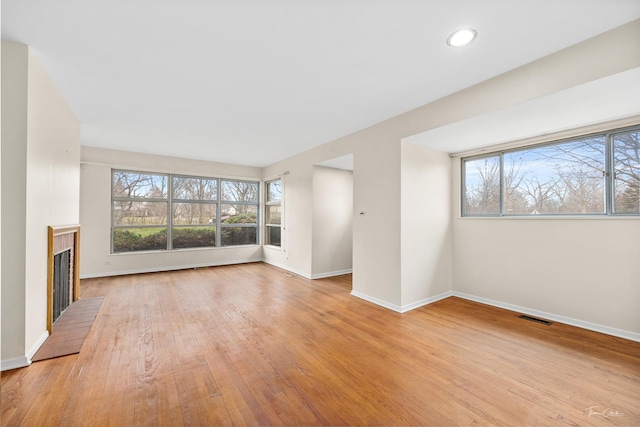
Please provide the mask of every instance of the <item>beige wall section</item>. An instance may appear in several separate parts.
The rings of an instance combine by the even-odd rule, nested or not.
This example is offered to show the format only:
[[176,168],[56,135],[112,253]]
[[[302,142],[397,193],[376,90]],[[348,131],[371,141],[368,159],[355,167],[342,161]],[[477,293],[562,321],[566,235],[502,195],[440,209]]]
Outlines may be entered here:
[[309,153],[305,153],[300,159],[294,158],[264,169],[263,175],[267,179],[277,175],[282,174],[284,192],[283,196],[284,208],[282,238],[282,248],[264,247],[264,260],[268,263],[281,267],[305,277],[311,277],[311,253],[312,197],[313,174],[312,163]]
[[199,249],[120,254],[110,254],[111,194],[111,168],[195,175],[260,180],[262,169],[250,167],[145,154],[102,149],[84,146],[81,152],[81,179],[80,218],[82,226],[81,239],[82,256],[80,269],[82,278],[100,276],[175,269],[255,261],[262,260],[262,248],[258,246],[244,246],[240,247]]
[[460,159],[452,159],[453,179],[454,221],[453,225],[454,291],[462,293],[593,324],[635,333],[640,339],[640,264],[637,259],[640,252],[640,218],[555,218],[551,217],[529,218],[460,218]]
[[36,343],[46,332],[47,274],[48,226],[59,226],[79,223],[80,135],[80,123],[31,50],[29,50],[28,127],[27,150],[27,192],[26,257],[28,265],[26,272],[26,345]]
[[[427,280],[423,269],[415,260],[407,261],[401,268],[401,236],[410,232],[411,224],[402,219],[400,194],[405,190],[401,181],[401,141],[416,134],[537,98],[640,66],[640,53],[637,48],[637,41],[640,37],[640,19],[628,24],[436,101],[265,168],[264,177],[290,170],[285,191],[286,251],[265,250],[265,260],[307,275],[311,274],[312,246],[312,222],[313,164],[351,153],[354,155],[354,207],[355,215],[353,227],[353,294],[390,308],[402,311],[402,306],[414,306],[432,285],[434,291],[447,288],[447,283],[456,283],[444,273],[450,260],[438,257],[447,252],[438,250],[425,254],[424,263],[442,267],[436,281],[420,283],[422,279]],[[426,227],[433,234],[446,235],[447,223],[439,220]],[[409,284],[403,297],[403,278],[407,278]],[[388,228],[385,233],[379,233],[381,224]]]
[[402,294],[402,307],[403,311],[414,305],[421,305],[444,294],[448,295],[452,288],[451,184],[450,157],[445,153],[432,150],[410,143],[402,143],[402,206],[401,278]]
[[[313,254],[312,242],[313,226],[313,176],[314,164],[349,154],[354,155],[353,188],[353,206],[354,210],[353,231],[353,293],[391,308],[400,307],[400,225],[400,136],[397,128],[383,123],[352,134],[265,168],[264,177],[289,172],[285,179],[285,247],[282,252],[265,248],[265,261],[311,278]],[[387,229],[380,233],[382,223]]]
[[346,144],[332,143],[314,149],[264,168],[263,175],[266,179],[282,174],[284,185],[284,212],[283,245],[281,249],[270,247],[264,247],[264,258],[266,262],[283,268],[305,277],[312,277],[312,247],[314,196],[313,192],[314,178],[314,164],[350,153],[350,146]]
[[26,46],[3,41],[3,115],[2,156],[3,190],[3,241],[5,255],[2,259],[3,288],[2,335],[2,369],[24,366],[47,337],[47,255],[48,239],[47,226],[73,224],[79,222],[79,186],[80,130],[79,122],[62,97],[31,50]]
[[[0,264],[0,356],[2,353],[2,339],[1,341],[2,333],[2,300],[1,295],[2,283],[1,276],[2,278],[1,269],[1,261]],[[1,186],[2,178],[1,155],[1,148],[0,150],[0,225],[2,222],[2,214],[1,216],[2,209]],[[2,122],[0,117],[0,142],[2,140],[1,136],[2,126]],[[1,63],[2,61],[0,60],[0,81],[2,76]],[[0,242],[2,241],[1,236],[1,225],[0,228]],[[1,57],[1,53],[2,51],[0,42],[0,59]],[[0,259],[2,259],[1,252],[1,244],[0,247]],[[1,99],[1,85],[0,83],[0,101]],[[0,116],[1,118],[1,101],[0,103]],[[0,20],[0,31],[1,29],[1,18]],[[0,13],[1,16],[1,10]],[[1,355],[0,358],[1,361]]]
[[25,237],[26,233],[27,127],[28,46],[2,40],[2,137],[1,141],[2,203],[2,332],[2,361],[24,357],[26,353],[25,332],[25,258],[26,254]]
[[313,170],[313,221],[312,244],[312,278],[346,273],[352,271],[353,221],[353,172],[349,171],[319,166],[315,166]]

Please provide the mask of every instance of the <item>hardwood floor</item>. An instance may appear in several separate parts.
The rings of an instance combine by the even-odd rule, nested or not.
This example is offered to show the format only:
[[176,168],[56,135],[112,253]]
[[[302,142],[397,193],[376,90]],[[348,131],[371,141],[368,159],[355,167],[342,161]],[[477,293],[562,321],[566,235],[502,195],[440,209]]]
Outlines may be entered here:
[[80,354],[33,363],[30,367],[1,373],[1,422],[2,426],[155,425],[546,425],[640,425],[640,344],[556,323],[548,326],[519,319],[518,314],[452,297],[401,315],[350,296],[351,276],[309,281],[263,263],[85,280],[81,284],[81,297],[105,296],[104,303]]

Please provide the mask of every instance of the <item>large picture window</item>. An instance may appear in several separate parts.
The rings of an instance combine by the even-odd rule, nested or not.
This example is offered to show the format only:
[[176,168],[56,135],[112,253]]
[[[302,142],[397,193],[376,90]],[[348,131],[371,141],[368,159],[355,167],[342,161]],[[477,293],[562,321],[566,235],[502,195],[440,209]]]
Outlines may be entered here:
[[172,226],[171,231],[172,249],[200,247],[211,247],[216,246],[218,179],[184,176],[172,176],[172,183],[173,196],[172,201]]
[[259,183],[252,181],[228,180],[206,177],[188,176],[119,170],[112,170],[112,253],[140,251],[161,250],[257,244],[258,229]]
[[112,221],[113,225],[112,244],[112,252],[120,252],[158,250],[167,249],[169,200],[168,195],[168,175],[123,171],[113,171],[112,192]]
[[227,180],[222,180],[221,183],[221,235],[221,246],[227,246],[253,244],[257,244],[258,232],[257,233],[258,225],[257,217],[258,211],[258,183],[254,182]]
[[282,179],[278,178],[278,179],[267,181],[265,184],[265,226],[265,245],[268,245],[281,247],[282,225]]
[[477,157],[462,159],[462,216],[554,215],[640,215],[640,128],[587,136],[569,140],[494,153]]

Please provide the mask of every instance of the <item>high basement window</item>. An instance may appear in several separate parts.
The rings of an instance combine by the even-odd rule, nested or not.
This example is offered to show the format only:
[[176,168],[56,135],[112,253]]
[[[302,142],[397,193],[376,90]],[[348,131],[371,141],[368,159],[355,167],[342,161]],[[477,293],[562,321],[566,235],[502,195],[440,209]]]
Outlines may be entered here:
[[462,216],[525,216],[548,215],[599,215],[608,216],[640,215],[640,127],[628,129],[620,129],[608,132],[466,158],[462,158]]

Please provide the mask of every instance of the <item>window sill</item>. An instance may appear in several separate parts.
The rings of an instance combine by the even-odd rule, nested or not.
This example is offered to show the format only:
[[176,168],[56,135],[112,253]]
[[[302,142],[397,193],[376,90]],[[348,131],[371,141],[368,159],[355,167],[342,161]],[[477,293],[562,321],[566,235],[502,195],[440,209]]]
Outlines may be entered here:
[[255,244],[250,244],[246,245],[236,245],[232,246],[212,247],[206,247],[184,248],[175,249],[169,250],[160,250],[138,251],[111,253],[108,255],[113,256],[134,255],[139,254],[160,254],[179,253],[183,252],[206,251],[212,250],[215,251],[220,250],[224,250],[236,248],[243,248],[258,247],[261,245]]
[[519,216],[515,215],[501,216],[459,216],[455,219],[468,220],[597,220],[595,221],[604,220],[640,220],[640,215],[606,215],[601,215],[525,215]]

